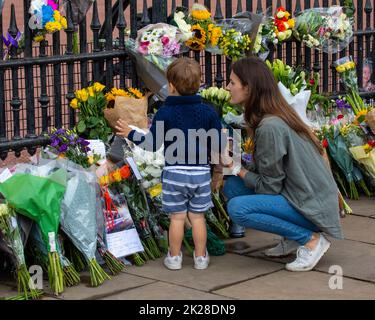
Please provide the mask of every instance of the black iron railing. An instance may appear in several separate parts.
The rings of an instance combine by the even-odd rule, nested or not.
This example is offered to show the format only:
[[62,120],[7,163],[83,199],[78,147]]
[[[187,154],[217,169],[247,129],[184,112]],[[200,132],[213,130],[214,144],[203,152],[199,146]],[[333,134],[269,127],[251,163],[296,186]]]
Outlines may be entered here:
[[[49,42],[43,41],[37,45],[33,44],[31,31],[28,27],[30,0],[24,0],[23,4],[24,18],[22,22],[16,21],[14,5],[11,9],[9,26],[3,28],[3,17],[0,18],[0,33],[4,34],[8,31],[14,38],[19,30],[18,25],[23,25],[25,36],[25,50],[21,55],[17,55],[16,48],[12,49],[9,60],[0,61],[0,158],[4,160],[12,150],[18,157],[25,148],[32,155],[38,147],[47,143],[43,135],[53,127],[73,127],[76,120],[75,111],[67,106],[74,97],[74,91],[87,85],[92,81],[100,81],[108,87],[122,87],[141,84],[138,79],[131,59],[127,54],[125,48],[126,32],[129,28],[130,36],[134,38],[138,29],[150,23],[166,22],[177,6],[191,7],[193,0],[154,0],[150,1],[122,0],[97,0],[90,10],[91,22],[86,17],[78,26],[74,26],[70,5],[67,10],[68,28],[63,32],[54,34]],[[336,97],[342,90],[338,76],[331,64],[339,58],[351,54],[357,63],[359,84],[362,84],[362,70],[365,58],[375,50],[375,19],[374,0],[356,0],[356,30],[354,39],[348,48],[337,54],[329,54],[313,50],[298,42],[289,41],[271,50],[269,59],[279,58],[291,65],[302,65],[308,70],[319,72],[321,76],[320,90]],[[259,13],[265,12],[268,7],[272,13],[280,4],[293,14],[312,7],[327,7],[344,1],[327,0],[201,0],[212,12],[215,19],[230,18],[233,14],[246,10]],[[231,61],[221,56],[208,53],[195,53],[191,52],[186,54],[199,61],[203,70],[203,80],[208,85],[225,86],[228,80]],[[79,33],[79,54],[73,54],[73,36],[76,29]],[[98,6],[104,4],[105,21],[99,19]],[[3,43],[0,36],[0,58],[3,54]],[[365,93],[365,97],[372,97],[374,93]]]

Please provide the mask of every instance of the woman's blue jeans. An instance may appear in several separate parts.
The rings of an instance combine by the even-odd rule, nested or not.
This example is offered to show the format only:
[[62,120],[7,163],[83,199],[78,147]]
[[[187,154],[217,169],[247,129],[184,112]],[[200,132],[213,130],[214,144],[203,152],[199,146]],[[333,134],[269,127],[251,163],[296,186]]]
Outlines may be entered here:
[[319,232],[319,228],[294,209],[282,195],[267,195],[255,194],[254,190],[246,187],[243,180],[239,177],[229,177],[224,186],[224,194],[229,201],[227,207],[229,215],[234,222],[247,228],[251,228],[262,231],[277,234],[287,239],[296,241],[303,246],[311,239],[313,232]]

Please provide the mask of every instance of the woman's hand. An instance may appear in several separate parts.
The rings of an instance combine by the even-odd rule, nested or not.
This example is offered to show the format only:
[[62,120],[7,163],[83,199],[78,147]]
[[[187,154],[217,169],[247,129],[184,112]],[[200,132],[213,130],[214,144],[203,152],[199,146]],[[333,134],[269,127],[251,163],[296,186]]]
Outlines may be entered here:
[[132,130],[124,120],[120,119],[117,122],[115,129],[117,130],[117,134],[119,135],[127,138],[129,134]]
[[242,167],[238,175],[240,178],[244,179],[246,175],[249,171],[243,168]]

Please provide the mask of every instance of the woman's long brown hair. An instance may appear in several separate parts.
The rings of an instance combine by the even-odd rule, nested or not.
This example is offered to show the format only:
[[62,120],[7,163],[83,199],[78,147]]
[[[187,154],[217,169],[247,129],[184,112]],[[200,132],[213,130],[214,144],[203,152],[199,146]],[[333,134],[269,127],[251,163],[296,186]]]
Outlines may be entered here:
[[264,117],[270,115],[279,117],[291,128],[301,136],[311,141],[321,155],[323,153],[323,148],[318,139],[312,131],[302,120],[295,111],[286,101],[283,97],[279,89],[273,74],[266,64],[257,57],[249,57],[236,61],[232,66],[232,71],[240,80],[243,86],[248,86],[249,90],[249,95],[245,107],[245,119],[250,127],[250,131],[253,135]]

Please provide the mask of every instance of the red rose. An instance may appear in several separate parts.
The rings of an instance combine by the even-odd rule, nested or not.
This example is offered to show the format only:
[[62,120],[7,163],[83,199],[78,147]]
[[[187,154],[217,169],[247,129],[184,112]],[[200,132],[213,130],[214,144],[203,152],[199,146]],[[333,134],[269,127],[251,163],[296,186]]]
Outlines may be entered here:
[[315,84],[315,80],[314,79],[310,79],[309,83],[310,83],[311,86],[314,86]]
[[284,7],[280,6],[277,10],[277,12],[282,11],[286,11],[286,9]]
[[369,141],[368,144],[373,148],[375,148],[375,141]]
[[341,114],[337,116],[337,119],[340,120],[344,118],[345,117]]
[[324,148],[328,148],[328,140],[326,139],[325,138],[322,142],[323,149]]

